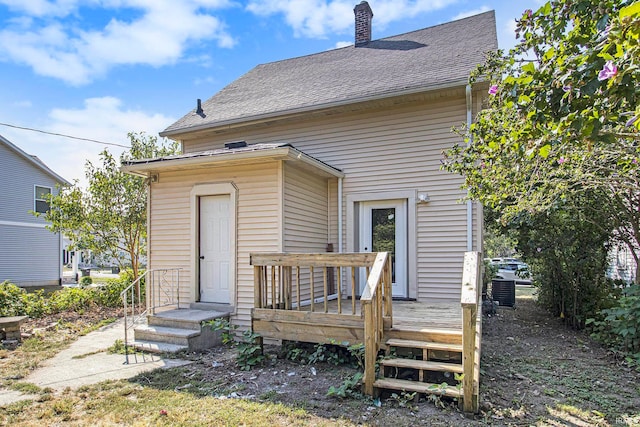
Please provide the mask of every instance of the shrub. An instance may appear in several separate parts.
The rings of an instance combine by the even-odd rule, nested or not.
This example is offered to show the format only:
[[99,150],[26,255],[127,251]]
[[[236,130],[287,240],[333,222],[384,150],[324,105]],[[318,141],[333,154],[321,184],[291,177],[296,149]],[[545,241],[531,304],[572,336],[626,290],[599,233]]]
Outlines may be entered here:
[[53,292],[49,297],[49,305],[52,311],[52,312],[71,311],[82,311],[90,307],[94,298],[92,297],[93,291],[92,289],[75,288],[67,288]]
[[587,324],[591,325],[593,338],[601,342],[615,351],[627,355],[629,359],[640,366],[640,285],[633,285],[624,289],[622,296],[618,299],[613,307],[601,310],[598,317],[588,319]]
[[26,298],[26,292],[21,288],[7,281],[0,284],[0,316],[7,317],[27,314],[26,313],[26,307],[27,303]]
[[[123,275],[117,279],[108,279],[106,284],[96,289],[96,303],[102,306],[109,307],[118,307],[122,306],[121,292],[125,289],[132,283],[130,275]],[[144,283],[141,283],[141,301],[145,302],[145,292]]]
[[80,278],[79,283],[82,286],[87,286],[93,283],[93,281],[91,277],[89,276],[85,276]]

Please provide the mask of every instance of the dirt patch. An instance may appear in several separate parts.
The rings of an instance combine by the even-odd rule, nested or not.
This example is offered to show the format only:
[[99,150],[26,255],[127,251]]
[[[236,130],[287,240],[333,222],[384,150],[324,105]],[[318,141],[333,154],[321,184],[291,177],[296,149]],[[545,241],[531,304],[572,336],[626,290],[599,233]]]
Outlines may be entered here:
[[424,425],[441,426],[490,425],[640,425],[640,373],[627,367],[584,333],[568,329],[560,320],[552,319],[530,299],[518,299],[516,309],[500,308],[494,316],[484,318],[480,413],[472,418],[465,417],[459,410],[455,401],[421,395],[410,401],[407,395],[384,393],[379,401],[362,396],[343,399],[326,395],[330,387],[338,387],[359,370],[355,368],[319,363],[308,365],[283,359],[280,346],[265,346],[269,359],[260,367],[247,371],[240,370],[235,362],[235,350],[220,348],[202,353],[183,355],[193,359],[194,363],[171,373],[147,374],[134,380],[148,386],[180,390],[201,395],[213,395],[221,399],[242,398],[274,402],[302,409],[327,419],[342,419],[357,423],[384,426]]
[[[338,420],[337,424],[357,424],[383,426],[429,425],[434,426],[503,425],[640,426],[640,372],[628,367],[584,333],[567,329],[560,319],[552,319],[529,298],[517,298],[516,309],[500,308],[494,316],[483,318],[483,348],[481,374],[481,412],[471,419],[460,412],[455,401],[421,395],[412,400],[406,395],[385,393],[379,401],[361,395],[345,398],[327,396],[330,387],[338,387],[359,371],[356,367],[336,366],[326,363],[305,364],[284,359],[280,346],[265,346],[268,360],[261,366],[245,372],[236,365],[236,349],[219,348],[199,353],[183,353],[176,356],[193,360],[192,365],[168,370],[159,370],[136,377],[131,380],[145,387],[173,390],[198,396],[213,396],[219,399],[245,399],[278,403],[303,410],[328,420]],[[31,331],[63,324],[94,324],[100,320],[122,314],[117,310],[100,309],[77,313],[67,313],[29,321],[22,330]]]
[[533,299],[518,299],[516,309],[500,308],[495,317],[484,318],[483,331],[481,397],[482,412],[490,419],[509,425],[525,425],[537,423],[543,425],[640,425],[640,372],[627,366],[599,344],[591,340],[587,333],[568,329],[560,319],[553,319],[536,305]]

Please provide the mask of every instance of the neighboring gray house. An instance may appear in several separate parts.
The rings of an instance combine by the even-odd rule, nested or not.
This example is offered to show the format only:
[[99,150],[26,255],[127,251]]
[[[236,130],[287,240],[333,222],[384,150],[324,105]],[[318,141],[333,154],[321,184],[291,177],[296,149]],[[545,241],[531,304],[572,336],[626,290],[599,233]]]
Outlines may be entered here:
[[53,233],[45,228],[46,223],[43,217],[35,217],[30,211],[44,213],[49,208],[45,198],[48,193],[57,194],[56,184],[70,184],[50,169],[36,157],[26,153],[0,135],[0,194],[2,201],[0,205],[0,282],[7,281],[23,287],[57,286],[61,284],[62,276],[62,261],[63,247],[61,235]]

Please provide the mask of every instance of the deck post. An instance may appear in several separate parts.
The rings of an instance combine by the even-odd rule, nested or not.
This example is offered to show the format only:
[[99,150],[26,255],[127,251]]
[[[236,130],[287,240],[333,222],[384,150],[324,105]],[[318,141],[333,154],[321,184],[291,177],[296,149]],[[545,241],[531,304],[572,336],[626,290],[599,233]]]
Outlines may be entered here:
[[262,271],[263,267],[259,266],[254,266],[254,308],[263,308],[262,301],[263,301],[262,290],[262,280],[263,276]]
[[373,310],[373,306],[372,301],[362,301],[362,308],[364,312],[364,327],[365,349],[364,378],[363,377],[364,387],[364,393],[369,396],[373,396],[374,392],[375,370],[375,365],[377,356],[376,339],[377,332],[374,324],[375,320]]
[[479,252],[466,252],[464,259],[463,279],[461,296],[462,318],[462,341],[463,349],[462,353],[463,367],[463,378],[462,382],[463,396],[463,408],[464,412],[477,412],[479,408],[479,400],[477,395],[476,397],[475,378],[477,321],[479,296],[479,282],[481,278],[480,271],[480,257]]

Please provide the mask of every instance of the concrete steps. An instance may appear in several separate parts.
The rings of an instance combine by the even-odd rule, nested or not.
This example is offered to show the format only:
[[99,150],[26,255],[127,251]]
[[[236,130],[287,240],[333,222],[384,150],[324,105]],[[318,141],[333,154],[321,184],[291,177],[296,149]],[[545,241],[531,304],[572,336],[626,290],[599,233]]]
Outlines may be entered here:
[[203,322],[205,322],[219,318],[229,318],[229,312],[213,310],[189,309],[178,309],[161,312],[147,317],[147,324],[134,327],[134,340],[130,345],[140,350],[159,353],[164,352],[174,353],[185,350],[195,351],[213,347],[221,344],[221,332],[212,330],[209,326],[203,326]]

